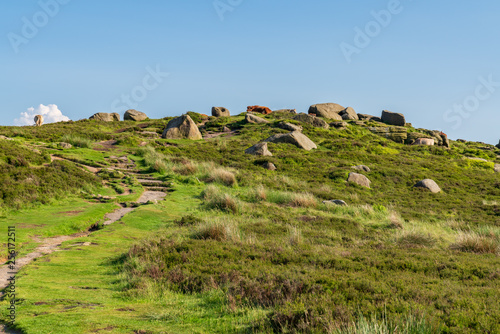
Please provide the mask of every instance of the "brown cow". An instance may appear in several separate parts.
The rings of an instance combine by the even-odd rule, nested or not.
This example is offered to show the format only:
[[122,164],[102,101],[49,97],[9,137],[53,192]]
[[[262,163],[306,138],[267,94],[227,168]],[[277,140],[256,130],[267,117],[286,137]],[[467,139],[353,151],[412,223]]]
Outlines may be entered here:
[[435,143],[434,139],[424,138],[419,138],[415,140],[415,142],[411,145],[417,145],[434,146],[435,144]]
[[36,115],[34,118],[35,126],[40,126],[42,125],[44,120],[43,121],[43,116],[41,115]]
[[257,106],[248,106],[247,108],[247,112],[255,112],[267,115],[273,112],[272,111],[272,110],[267,107],[259,106],[255,105]]

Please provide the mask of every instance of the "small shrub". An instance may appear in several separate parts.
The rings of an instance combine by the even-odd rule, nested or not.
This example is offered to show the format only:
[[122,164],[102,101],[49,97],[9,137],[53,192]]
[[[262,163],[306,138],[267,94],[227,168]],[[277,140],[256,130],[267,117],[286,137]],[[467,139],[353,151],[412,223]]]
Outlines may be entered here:
[[222,168],[216,168],[209,172],[209,177],[205,180],[210,183],[215,182],[223,184],[227,186],[235,186],[237,183],[235,175],[233,173]]
[[216,187],[212,185],[207,187],[202,194],[202,196],[205,202],[207,207],[211,209],[215,209],[228,212],[237,213],[240,211],[240,204],[239,200],[228,194],[223,193]]
[[226,241],[237,242],[241,241],[240,233],[238,228],[234,223],[227,221],[215,221],[217,222],[206,223],[200,226],[197,231],[193,234],[193,238],[207,240],[207,239],[219,241]]
[[193,215],[186,215],[188,216],[184,216],[180,219],[175,221],[175,223],[179,226],[188,226],[197,225],[203,223],[203,220]]
[[312,194],[308,193],[301,193],[297,194],[292,194],[292,199],[290,204],[295,207],[315,207],[317,206],[317,202],[315,198]]

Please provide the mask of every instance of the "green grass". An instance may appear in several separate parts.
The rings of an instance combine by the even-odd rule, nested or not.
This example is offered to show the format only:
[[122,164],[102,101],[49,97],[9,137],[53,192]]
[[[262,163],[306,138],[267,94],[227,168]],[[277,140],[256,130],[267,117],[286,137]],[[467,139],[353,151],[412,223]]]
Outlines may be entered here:
[[[256,157],[244,154],[245,149],[275,133],[284,133],[275,123],[291,118],[285,114],[270,114],[268,125],[245,124],[242,116],[209,120],[204,131],[219,131],[226,125],[238,135],[201,141],[150,139],[140,133],[145,130],[161,133],[168,120],[104,123],[83,121],[38,127],[0,127],[0,133],[17,139],[0,148],[0,165],[17,192],[11,196],[3,196],[1,226],[17,224],[21,255],[35,247],[34,235],[44,237],[73,233],[100,219],[120,202],[133,203],[143,190],[133,178],[106,170],[93,177],[78,168],[78,164],[107,167],[105,157],[127,155],[136,161],[139,169],[173,184],[174,191],[162,203],[141,206],[118,222],[93,233],[90,237],[65,243],[60,251],[39,259],[18,274],[19,309],[16,327],[26,333],[93,333],[242,333],[494,333],[500,331],[499,267],[500,219],[500,184],[491,164],[500,162],[497,149],[477,143],[452,143],[452,148],[403,146],[380,137],[351,122],[347,130],[319,129],[303,123],[304,131],[319,147],[307,153],[289,144],[269,144],[273,157]],[[50,149],[68,133],[91,142],[114,139],[119,143],[108,152],[81,147],[63,151]],[[372,190],[346,183],[352,165],[368,165],[373,171],[364,174],[372,181]],[[434,195],[412,187],[423,178],[433,178],[444,191]],[[98,193],[117,198],[106,204],[88,203],[90,193]],[[46,188],[21,185],[30,174],[48,182]],[[49,154],[61,154],[72,162],[49,165]],[[324,205],[323,200],[344,199],[349,206]],[[17,201],[7,202],[18,197],[28,209],[13,213]],[[260,167],[268,161],[277,165],[277,172]],[[132,195],[118,196],[125,186],[133,191]],[[471,161],[464,156],[486,159],[490,162]],[[137,142],[145,140],[149,146],[137,149]],[[60,213],[79,210],[74,217]]]

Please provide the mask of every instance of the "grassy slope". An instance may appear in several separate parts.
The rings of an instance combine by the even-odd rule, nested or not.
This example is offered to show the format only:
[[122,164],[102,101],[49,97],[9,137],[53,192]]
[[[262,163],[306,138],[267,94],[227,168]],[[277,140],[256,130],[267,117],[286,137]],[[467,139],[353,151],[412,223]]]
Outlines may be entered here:
[[[159,150],[172,157],[170,166],[179,169],[187,160],[211,161],[237,171],[239,187],[219,187],[219,192],[236,198],[238,209],[237,214],[210,209],[214,205],[207,197],[201,207],[199,196],[203,189],[198,182],[204,175],[195,172],[176,176],[177,190],[164,204],[144,207],[123,219],[123,223],[97,233],[90,238],[96,245],[57,253],[24,270],[19,282],[21,297],[26,299],[19,311],[18,325],[29,333],[45,333],[44,328],[54,328],[57,333],[85,333],[108,327],[107,332],[123,333],[141,329],[144,333],[181,332],[228,332],[235,322],[259,332],[267,332],[272,329],[297,331],[302,327],[320,331],[353,321],[357,312],[376,314],[386,313],[392,320],[409,313],[426,313],[430,323],[443,332],[463,333],[498,332],[498,296],[500,273],[498,256],[494,254],[475,254],[451,249],[463,231],[477,233],[488,240],[499,240],[499,185],[499,180],[489,164],[464,160],[463,155],[499,160],[474,144],[455,144],[451,151],[437,148],[403,146],[375,136],[360,127],[352,126],[348,131],[320,130],[305,126],[304,133],[321,146],[317,151],[305,152],[288,145],[269,145],[275,157],[260,159],[244,155],[241,151],[280,129],[259,125],[244,125],[239,136],[202,142],[176,141],[155,140],[150,142]],[[88,127],[86,122],[72,124],[74,132],[94,131],[89,138],[117,139],[130,146],[142,139],[133,123]],[[361,163],[369,165],[373,189],[369,190],[344,183],[350,167]],[[232,228],[239,236],[220,241],[198,238],[213,221]],[[434,178],[445,192],[435,195],[413,189],[411,185],[423,178]],[[313,204],[295,205],[286,191],[297,193],[306,191],[314,195]],[[346,199],[354,207],[328,209],[319,203],[323,199]],[[27,138],[57,141],[59,128],[55,125],[43,134],[24,134]],[[202,219],[194,225],[178,227],[173,220],[190,213]],[[214,122],[208,126],[239,128],[243,126],[240,117]],[[71,153],[84,160],[98,159],[91,151],[75,150]],[[279,172],[265,171],[259,166],[266,159],[278,165]],[[161,132],[165,120],[147,122],[147,130]],[[267,199],[257,200],[252,188],[263,184]],[[115,132],[120,126],[130,129],[119,134]],[[224,274],[232,273],[233,281],[227,281]],[[79,285],[98,289],[73,289]],[[270,291],[264,297],[255,291]],[[43,206],[41,214],[52,209]],[[116,311],[128,307],[135,311]],[[139,244],[126,255],[133,244]],[[388,211],[391,207],[401,215]],[[53,327],[65,322],[67,326]]]

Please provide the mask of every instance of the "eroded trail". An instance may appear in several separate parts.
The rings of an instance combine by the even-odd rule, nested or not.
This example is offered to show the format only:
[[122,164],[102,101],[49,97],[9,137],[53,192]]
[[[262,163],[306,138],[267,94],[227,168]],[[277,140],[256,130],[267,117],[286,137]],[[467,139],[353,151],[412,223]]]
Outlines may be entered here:
[[[16,258],[15,270],[11,270],[6,263],[0,269],[0,290],[3,290],[9,286],[9,278],[16,275],[19,270],[34,260],[41,257],[52,253],[58,251],[62,243],[75,239],[87,236],[94,232],[83,232],[67,236],[61,236],[40,240],[41,244],[32,252],[21,258]],[[146,190],[142,194],[136,202],[140,204],[151,202],[155,203],[162,200],[166,197],[169,187],[164,181],[156,181],[155,178],[146,174],[140,174],[135,168],[135,164],[127,162],[125,167],[122,160],[122,165],[115,165],[112,169],[118,169],[126,174],[133,175],[137,177],[144,177],[144,179],[139,179],[138,182],[143,185]],[[120,207],[114,211],[105,215],[103,225],[109,225],[122,219],[124,216],[137,209],[137,207]],[[8,333],[15,334],[20,334],[20,332],[9,328],[5,324],[0,324],[0,334]],[[95,173],[96,171],[92,170],[90,166],[85,166],[89,172]],[[61,158],[53,157],[54,160],[65,160]],[[4,290],[1,295],[3,297],[7,290]],[[153,188],[151,187],[152,183],[156,186]]]

